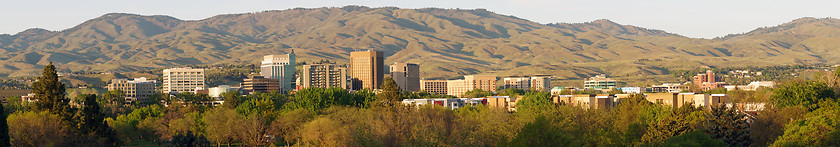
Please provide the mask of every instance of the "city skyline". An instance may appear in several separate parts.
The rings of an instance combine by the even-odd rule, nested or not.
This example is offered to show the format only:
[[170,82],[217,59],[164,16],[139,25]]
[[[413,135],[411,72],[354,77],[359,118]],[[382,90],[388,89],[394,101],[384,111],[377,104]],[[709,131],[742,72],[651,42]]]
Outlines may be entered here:
[[[456,1],[432,1],[428,2],[402,1],[396,2],[380,0],[350,1],[272,1],[256,0],[231,2],[225,1],[168,1],[153,0],[140,3],[94,0],[80,1],[13,1],[7,6],[19,6],[38,5],[40,9],[33,9],[26,7],[11,7],[0,9],[0,13],[13,15],[2,15],[0,19],[10,23],[0,24],[0,34],[15,34],[31,28],[42,28],[54,31],[59,31],[70,28],[87,20],[109,13],[132,13],[144,15],[166,15],[185,20],[199,20],[218,15],[258,12],[269,10],[283,10],[301,7],[305,8],[338,7],[352,5],[375,7],[393,6],[403,8],[446,8],[475,9],[479,8],[498,13],[517,17],[541,23],[578,23],[589,22],[600,19],[608,19],[626,25],[632,25],[652,29],[662,30],[694,38],[711,38],[747,32],[757,28],[773,26],[803,17],[813,17],[817,18],[836,17],[840,10],[833,9],[831,4],[838,2],[814,0],[807,2],[781,1],[766,2],[762,1],[708,1],[698,2],[654,1],[587,1],[565,0],[559,1],[537,0],[518,1],[508,0],[496,0],[492,2],[477,2],[472,0]],[[188,5],[196,6],[188,8],[182,7]],[[819,2],[823,5],[811,5]]]

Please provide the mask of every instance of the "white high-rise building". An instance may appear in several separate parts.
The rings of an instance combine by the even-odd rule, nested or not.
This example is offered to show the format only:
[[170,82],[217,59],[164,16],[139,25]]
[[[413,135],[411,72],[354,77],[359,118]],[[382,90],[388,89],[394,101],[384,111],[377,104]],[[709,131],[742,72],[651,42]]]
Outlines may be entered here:
[[285,92],[293,89],[292,83],[295,77],[294,76],[296,71],[295,68],[296,61],[294,52],[293,51],[289,54],[285,55],[270,55],[264,56],[264,59],[261,63],[261,75],[266,78],[271,79],[276,79],[280,81],[280,92],[286,93]]
[[163,69],[163,93],[195,92],[196,89],[205,89],[205,69],[179,68],[171,68],[169,69]]

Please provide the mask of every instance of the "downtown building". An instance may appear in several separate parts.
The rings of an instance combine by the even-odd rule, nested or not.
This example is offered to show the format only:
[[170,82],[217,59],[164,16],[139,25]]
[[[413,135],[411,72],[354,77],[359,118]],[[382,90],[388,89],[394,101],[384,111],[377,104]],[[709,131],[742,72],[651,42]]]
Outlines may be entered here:
[[280,90],[281,84],[279,80],[273,79],[265,78],[261,76],[251,76],[250,78],[244,79],[243,78],[242,88],[245,94],[252,94],[256,92],[264,93],[279,92],[280,92]]
[[722,78],[721,77],[716,75],[712,70],[708,70],[703,74],[699,74],[693,77],[693,83],[699,90],[704,91],[719,88],[724,88],[724,87],[729,84],[725,82],[724,83]]
[[179,68],[171,68],[169,69],[164,69],[162,78],[163,80],[163,92],[169,94],[175,94],[183,92],[191,92],[195,93],[197,90],[201,90],[205,89],[205,69]]
[[303,88],[318,87],[322,88],[337,87],[345,89],[349,89],[347,68],[334,64],[314,64],[310,65],[303,65],[300,78],[299,87]]
[[156,92],[155,86],[156,82],[155,80],[149,80],[144,77],[136,78],[132,80],[126,79],[112,79],[110,84],[105,87],[109,90],[107,91],[120,90],[125,94],[125,98],[126,102],[143,101],[148,100],[150,96],[154,95]]
[[420,80],[420,89],[427,92],[442,95],[448,95],[447,89],[448,87],[448,80]]
[[270,55],[264,56],[264,59],[261,63],[260,69],[260,73],[264,78],[278,80],[279,84],[280,83],[278,91],[284,93],[290,90],[294,89],[292,85],[293,80],[296,72],[295,67],[296,61],[294,51],[289,54],[283,55]]
[[610,78],[607,78],[606,75],[602,74],[601,75],[597,75],[588,79],[584,82],[584,88],[587,89],[601,90],[606,89],[612,89],[616,88],[617,82],[617,81]]
[[494,75],[466,75],[463,80],[451,80],[447,81],[447,95],[450,95],[458,97],[462,97],[465,92],[479,89],[485,91],[496,92],[497,84],[497,77]]
[[390,66],[390,74],[393,79],[397,84],[403,91],[410,91],[412,92],[420,90],[420,78],[419,65],[411,63],[404,63],[398,62]]
[[545,91],[547,92],[551,90],[551,80],[554,78],[549,75],[536,75],[534,76],[512,76],[503,78],[503,88],[505,89],[512,88],[526,90]]
[[352,83],[351,87],[353,90],[370,89],[379,89],[383,79],[384,75],[384,56],[382,52],[376,51],[357,51],[350,53],[351,59],[351,71]]

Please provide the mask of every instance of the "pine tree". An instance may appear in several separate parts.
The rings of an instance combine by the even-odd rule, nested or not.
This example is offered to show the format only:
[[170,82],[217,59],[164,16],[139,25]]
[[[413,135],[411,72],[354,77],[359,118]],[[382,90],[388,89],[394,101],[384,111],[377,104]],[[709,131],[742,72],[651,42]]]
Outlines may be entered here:
[[223,107],[231,109],[235,109],[241,102],[242,97],[240,92],[238,91],[234,91],[230,92],[226,92],[222,94],[224,98],[224,100]]
[[749,146],[751,143],[750,132],[750,128],[748,123],[743,119],[745,114],[741,114],[735,111],[736,110],[731,108],[727,108],[722,105],[718,107],[713,107],[707,114],[707,125],[705,131],[708,134],[713,138],[723,141],[731,146]]
[[115,137],[115,132],[108,126],[104,122],[105,116],[96,100],[97,96],[93,94],[83,94],[78,96],[84,99],[84,107],[82,107],[81,114],[78,126],[79,133],[86,135],[93,135],[102,138],[109,144],[113,146],[117,146],[117,140]]
[[7,120],[8,115],[5,113],[7,113],[2,103],[0,103],[0,147],[9,147],[11,146],[10,142],[10,138],[8,125]]
[[382,84],[382,92],[378,94],[377,95],[380,101],[386,101],[390,102],[397,101],[401,101],[402,99],[401,90],[400,88],[394,80],[390,77],[385,77]]
[[38,101],[34,103],[35,110],[40,111],[47,111],[51,113],[59,115],[63,120],[71,120],[73,114],[70,109],[69,104],[70,100],[65,97],[65,85],[61,83],[57,74],[56,67],[50,61],[50,64],[44,67],[41,77],[38,77],[36,81],[32,84],[32,90],[34,94],[35,92],[35,97]]

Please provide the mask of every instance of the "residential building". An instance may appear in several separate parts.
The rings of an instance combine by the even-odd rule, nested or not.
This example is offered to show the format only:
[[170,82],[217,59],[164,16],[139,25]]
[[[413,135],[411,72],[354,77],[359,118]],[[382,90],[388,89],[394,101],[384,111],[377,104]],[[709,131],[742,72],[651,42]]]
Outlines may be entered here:
[[34,96],[37,94],[33,93],[28,93],[30,94],[27,94],[19,97],[21,97],[21,102],[33,103],[34,102],[38,101],[38,99]]
[[404,91],[420,91],[420,78],[419,65],[411,63],[407,63],[397,62],[390,66],[390,74],[400,88]]
[[436,99],[405,99],[401,102],[405,105],[410,105],[419,106],[432,104],[432,105],[445,107],[451,109],[457,109],[463,107],[478,105],[485,105],[488,103],[487,98],[440,98]]
[[587,89],[593,89],[597,90],[606,89],[610,89],[615,88],[617,84],[616,80],[610,79],[612,78],[607,78],[606,75],[602,74],[601,75],[597,75],[588,79],[584,82],[584,88]]
[[478,89],[484,90],[485,91],[496,92],[497,82],[496,76],[492,75],[466,75],[464,80],[449,80],[447,83],[447,94],[453,96],[460,97],[468,91],[472,91]]
[[271,79],[265,78],[261,76],[252,76],[252,77],[245,79],[244,80],[242,85],[244,93],[251,94],[257,92],[267,93],[274,92],[279,92],[280,90],[280,81],[275,79]]
[[300,85],[302,88],[317,87],[326,88],[333,87],[337,87],[347,89],[349,88],[347,76],[347,68],[334,64],[313,64],[311,65],[304,65],[302,69],[300,79]]
[[643,88],[639,87],[621,87],[620,90],[624,93],[643,93]]
[[707,70],[705,74],[699,74],[693,77],[693,84],[703,91],[708,90],[719,88],[724,88],[724,86],[728,85],[727,83],[723,82],[723,79],[719,76],[718,76],[711,70]]
[[351,52],[351,64],[352,89],[356,90],[365,89],[380,89],[380,85],[382,82],[384,75],[384,64],[384,56],[382,52],[376,51],[358,51],[354,52]]
[[553,78],[552,76],[548,75],[534,75],[536,76],[532,76],[530,80],[530,88],[537,91],[550,91],[551,87],[551,81]]
[[260,74],[265,78],[278,80],[280,84],[279,91],[285,93],[285,92],[293,89],[292,82],[293,82],[296,70],[295,69],[296,61],[293,49],[290,54],[282,55],[270,55],[264,56],[264,59],[261,63],[260,70]]
[[503,88],[506,89],[513,88],[518,89],[522,89],[526,90],[530,88],[531,86],[531,78],[526,76],[512,76],[508,77],[504,77],[503,80],[504,83]]
[[179,68],[172,68],[168,69],[164,69],[162,78],[163,80],[163,93],[173,94],[183,92],[194,92],[196,88],[205,88],[205,69]]
[[208,89],[208,95],[212,98],[216,98],[223,97],[222,93],[230,92],[239,91],[241,87],[232,87],[228,85],[219,85],[219,86],[211,88]]
[[148,100],[148,98],[156,93],[155,87],[156,81],[154,80],[149,80],[144,77],[136,78],[132,80],[124,79],[112,79],[110,83],[105,87],[110,91],[114,90],[118,90],[122,91],[125,95],[125,101],[128,102],[138,101],[143,101]]
[[448,80],[420,80],[420,86],[421,90],[431,93],[433,93],[441,95],[448,95],[447,91],[448,85],[447,87]]

